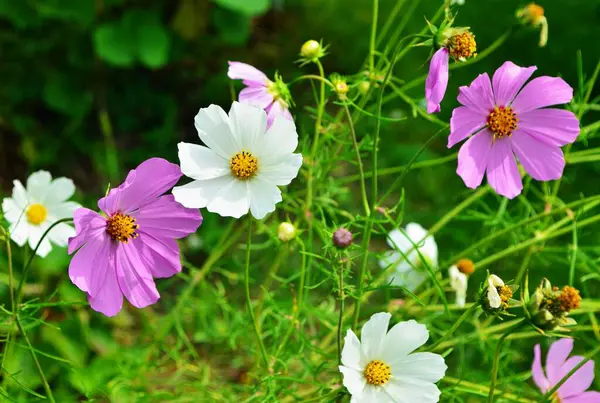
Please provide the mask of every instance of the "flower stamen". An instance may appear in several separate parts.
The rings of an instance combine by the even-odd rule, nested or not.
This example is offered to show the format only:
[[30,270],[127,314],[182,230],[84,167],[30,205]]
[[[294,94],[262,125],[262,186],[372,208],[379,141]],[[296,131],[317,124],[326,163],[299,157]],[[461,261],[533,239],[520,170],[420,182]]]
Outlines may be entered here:
[[508,301],[512,298],[513,294],[511,288],[505,285],[496,288],[501,299],[501,303],[503,307],[508,307]]
[[117,212],[107,220],[107,225],[106,230],[113,240],[120,241],[124,243],[128,243],[129,239],[135,239],[139,234],[135,232],[139,227],[139,225],[135,224],[136,220],[130,216]]
[[457,60],[463,61],[475,56],[477,50],[475,38],[472,33],[467,31],[453,36],[450,39],[447,46],[449,52],[452,57]]
[[242,151],[233,156],[230,161],[230,165],[231,173],[236,177],[241,180],[245,180],[249,179],[255,175],[258,169],[258,161],[253,155],[246,151]]
[[496,106],[492,112],[488,115],[487,122],[489,130],[493,132],[496,137],[511,136],[513,131],[517,129],[517,124],[518,120],[511,107],[500,107]]
[[381,386],[386,384],[390,380],[391,376],[391,368],[386,364],[382,361],[378,360],[374,360],[369,363],[366,367],[364,371],[364,375],[366,380],[368,384],[377,386]]
[[27,219],[30,224],[35,225],[39,225],[45,221],[48,213],[46,208],[42,204],[34,203],[29,206],[26,212]]
[[582,299],[579,291],[573,287],[569,286],[564,286],[562,291],[558,297],[559,302],[561,311],[565,312],[569,312],[580,307],[580,304]]

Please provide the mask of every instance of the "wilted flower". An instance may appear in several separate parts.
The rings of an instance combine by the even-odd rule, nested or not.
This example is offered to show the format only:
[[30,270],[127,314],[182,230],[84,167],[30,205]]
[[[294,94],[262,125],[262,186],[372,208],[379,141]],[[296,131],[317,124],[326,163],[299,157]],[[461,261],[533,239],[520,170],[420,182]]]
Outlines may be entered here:
[[[10,224],[9,230],[11,239],[21,247],[28,241],[31,249],[35,248],[42,236],[52,224],[61,219],[73,217],[74,211],[81,205],[67,200],[74,194],[75,187],[71,179],[63,177],[52,180],[50,173],[43,171],[37,171],[29,176],[26,189],[18,179],[14,181],[12,197],[3,199],[2,208],[5,218]],[[43,258],[48,255],[52,248],[51,242],[62,247],[66,246],[69,238],[75,234],[74,227],[65,223],[60,223],[54,227],[42,241],[36,253]]]
[[527,310],[533,324],[537,327],[543,330],[565,330],[561,326],[570,326],[576,324],[575,320],[568,316],[572,310],[579,308],[582,299],[578,290],[570,286],[564,286],[562,290],[557,287],[553,287],[547,279],[543,279],[530,300]]
[[334,232],[333,237],[333,244],[340,248],[346,248],[352,244],[353,235],[352,234],[348,229],[344,228],[339,228]]
[[286,85],[278,74],[275,75],[275,81],[270,81],[264,73],[252,66],[244,63],[229,61],[228,77],[232,79],[241,79],[246,86],[239,94],[239,101],[248,104],[260,107],[267,112],[267,127],[271,126],[277,116],[283,116],[289,120],[293,120],[289,110],[291,103],[291,96]]
[[283,242],[288,242],[294,238],[296,234],[296,230],[293,224],[292,224],[288,222],[283,222],[279,224],[278,229],[278,239]]
[[[538,343],[534,348],[534,360],[532,364],[532,376],[535,383],[542,393],[546,394],[548,392],[566,376],[580,363],[585,359],[581,356],[573,356],[569,358],[574,343],[572,339],[564,338],[555,342],[551,345],[546,358],[545,372],[542,366],[541,349]],[[590,360],[571,375],[565,383],[560,386],[553,397],[553,402],[568,403],[596,403],[600,402],[600,392],[592,391],[587,391],[593,382],[594,378],[594,361]]]
[[451,129],[447,144],[449,148],[469,137],[459,151],[457,172],[468,188],[478,188],[486,172],[488,182],[497,193],[511,199],[521,194],[522,182],[515,155],[526,171],[536,180],[544,181],[560,179],[565,165],[564,157],[560,147],[574,142],[580,131],[578,118],[570,111],[546,107],[570,102],[573,96],[573,90],[562,78],[545,76],[535,78],[524,86],[535,70],[535,66],[523,68],[506,61],[495,73],[491,81],[487,73],[479,75],[469,86],[460,87],[458,100],[463,106],[454,109],[450,123]]
[[[390,247],[396,249],[393,251],[388,251],[379,263],[381,268],[394,267],[394,271],[390,274],[390,281],[395,285],[403,286],[412,291],[414,290],[429,277],[425,266],[426,264],[434,271],[438,265],[438,248],[434,238],[420,225],[416,223],[409,223],[403,231],[396,229],[389,233],[387,242]],[[421,257],[422,256],[426,261],[425,263]]]
[[275,211],[275,205],[283,199],[278,186],[288,185],[297,175],[302,162],[302,155],[293,153],[298,144],[298,136],[293,121],[279,117],[270,128],[266,130],[267,116],[263,110],[251,105],[234,102],[228,115],[218,106],[214,105],[200,109],[195,118],[195,125],[200,138],[207,147],[183,142],[178,144],[182,173],[195,180],[185,185],[174,187],[173,193],[177,201],[189,208],[205,208],[220,215],[238,218],[250,211],[255,218],[260,219],[270,212]]
[[348,329],[341,357],[342,364],[339,368],[343,375],[343,383],[352,396],[352,402],[359,403],[391,402],[401,397],[403,403],[433,403],[439,400],[440,392],[435,383],[444,377],[447,367],[442,357],[437,354],[426,352],[412,353],[427,341],[429,334],[426,327],[413,320],[398,323],[388,331],[390,313],[376,313],[363,325],[360,342],[352,330]]
[[548,36],[548,23],[546,18],[544,15],[544,9],[543,7],[532,2],[524,7],[517,10],[516,14],[521,23],[525,25],[529,25],[540,30],[540,35],[539,46],[543,47],[547,44]]
[[506,310],[518,302],[512,299],[514,293],[518,288],[518,286],[505,284],[503,280],[496,275],[492,274],[488,276],[488,277],[483,285],[482,284],[480,295],[480,302],[485,312],[492,314],[506,314]]
[[456,293],[456,304],[460,307],[464,307],[466,302],[466,296],[468,285],[468,276],[474,272],[474,266],[472,261],[468,259],[460,259],[456,264],[451,266],[448,271],[450,279],[450,284],[452,288]]
[[90,306],[95,310],[109,316],[115,316],[122,308],[123,294],[135,307],[142,308],[155,303],[160,297],[153,279],[173,276],[181,271],[179,248],[176,240],[196,231],[202,222],[202,217],[197,209],[187,209],[173,199],[173,195],[163,195],[183,176],[178,166],[160,158],[151,158],[130,171],[124,183],[109,192],[107,196],[97,202],[105,216],[83,207],[75,211],[74,220],[77,235],[69,239],[68,254],[76,253],[69,266],[69,278],[78,288],[87,293]]

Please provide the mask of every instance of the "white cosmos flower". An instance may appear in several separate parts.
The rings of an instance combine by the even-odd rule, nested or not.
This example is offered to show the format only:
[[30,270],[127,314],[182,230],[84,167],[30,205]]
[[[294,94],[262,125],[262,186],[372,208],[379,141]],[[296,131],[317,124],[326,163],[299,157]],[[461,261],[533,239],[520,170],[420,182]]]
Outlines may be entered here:
[[293,153],[298,144],[298,136],[293,121],[285,118],[276,118],[271,127],[266,131],[267,116],[263,108],[234,102],[228,115],[218,106],[214,105],[200,109],[195,118],[195,126],[204,146],[181,142],[178,146],[182,173],[195,180],[185,185],[175,187],[172,192],[179,203],[189,208],[203,208],[221,215],[238,218],[250,211],[253,216],[258,219],[275,210],[275,205],[282,200],[281,193],[278,186],[288,185],[297,175],[302,162],[302,155]]
[[435,383],[444,377],[447,367],[441,355],[427,352],[412,353],[428,340],[429,334],[426,327],[413,320],[397,323],[388,333],[388,327],[391,313],[376,313],[366,322],[362,329],[361,340],[349,329],[345,338],[341,360],[343,365],[338,366],[343,375],[343,383],[352,396],[351,403],[431,403],[439,401],[440,392]]
[[[72,180],[63,177],[52,180],[50,173],[43,171],[37,171],[29,176],[26,189],[18,179],[14,181],[12,197],[3,199],[2,209],[7,220],[10,224],[11,239],[21,247],[28,241],[30,247],[34,249],[47,229],[58,220],[65,218],[72,218],[74,211],[81,205],[67,200],[74,194],[75,188]],[[51,230],[41,243],[37,251],[37,255],[44,257],[52,250],[51,242],[61,247],[67,246],[68,238],[76,235],[73,227],[64,223],[60,223]]]
[[[388,251],[379,263],[382,269],[394,266],[389,277],[393,285],[404,286],[412,292],[429,277],[425,264],[419,255],[417,249],[426,260],[429,266],[435,270],[438,265],[438,248],[433,236],[428,236],[428,231],[420,225],[416,223],[409,223],[406,227],[403,232],[397,229],[391,231],[388,235],[387,243],[395,251]],[[402,256],[407,256],[407,260]]]
[[502,279],[497,276],[493,274],[488,277],[487,297],[490,307],[496,309],[501,307],[502,303],[502,299],[498,291],[498,287],[504,287],[505,284]]
[[460,307],[464,307],[466,302],[466,296],[468,285],[468,276],[464,273],[462,273],[456,265],[452,265],[448,271],[450,279],[450,284],[452,288],[456,293],[456,304]]

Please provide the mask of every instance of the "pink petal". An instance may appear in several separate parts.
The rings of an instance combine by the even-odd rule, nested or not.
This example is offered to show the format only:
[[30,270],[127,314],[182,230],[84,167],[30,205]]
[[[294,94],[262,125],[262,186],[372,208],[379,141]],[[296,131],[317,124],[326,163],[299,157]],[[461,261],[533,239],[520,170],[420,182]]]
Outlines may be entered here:
[[535,138],[548,144],[560,147],[574,142],[580,133],[580,126],[579,121],[573,112],[561,109],[548,108],[534,110],[525,113],[519,114],[518,128],[528,133]]
[[493,76],[493,88],[496,106],[507,106],[514,99],[518,92],[535,71],[537,68],[536,66],[526,67],[520,67],[509,61],[506,61],[501,67],[497,69]]
[[85,245],[79,249],[75,255],[71,260],[69,267],[69,276],[73,284],[83,291],[93,296],[99,294],[104,286],[104,283],[107,271],[114,271],[113,260],[114,251],[110,237],[104,232],[103,232],[89,239]]
[[600,403],[600,392],[593,391],[589,392],[585,392],[581,394],[567,398],[562,400],[562,403]]
[[162,238],[157,238],[145,233],[140,233],[138,240],[140,241],[134,243],[146,267],[148,267],[153,277],[158,278],[167,278],[181,272],[180,250],[177,243],[174,239]]
[[450,148],[470,135],[476,132],[485,126],[487,116],[469,107],[462,106],[454,109],[452,115],[450,123],[450,133],[447,147]]
[[117,211],[129,213],[151,202],[174,186],[182,175],[179,165],[173,164],[162,158],[151,158],[141,163],[141,164],[129,174],[125,183],[115,191],[111,191],[109,195],[98,202],[99,207],[108,214],[112,214]]
[[458,156],[458,164],[457,173],[463,180],[466,186],[473,189],[477,188],[481,184],[485,171],[487,163],[492,147],[492,134],[489,130],[485,129],[471,137],[460,149]]
[[239,94],[239,102],[250,104],[265,109],[273,102],[273,96],[268,91],[266,87],[245,87]]
[[278,116],[282,116],[289,120],[293,121],[292,115],[290,113],[287,107],[284,107],[280,101],[275,101],[266,108],[267,116],[267,129],[269,129],[274,121]]
[[558,147],[549,145],[540,141],[524,132],[517,130],[512,134],[512,148],[526,172],[537,180],[543,181],[560,179],[564,170],[565,162],[562,150]]
[[[160,297],[150,272],[141,259],[137,248],[131,244],[126,244],[120,243],[117,248],[116,265],[116,269],[118,283],[121,290],[130,303],[137,308],[143,308],[155,303]],[[131,241],[136,243],[140,239]]]
[[481,74],[472,82],[470,86],[460,86],[459,91],[458,100],[462,105],[467,106],[478,111],[486,116],[495,108],[494,97],[492,90],[492,85],[488,74],[486,73]]
[[497,193],[510,199],[514,198],[521,193],[522,187],[522,183],[515,158],[512,151],[510,138],[501,138],[494,141],[487,165],[487,179],[489,184]]
[[[577,395],[587,390],[591,386],[594,379],[594,361],[589,361],[575,372],[558,390],[559,395],[563,398]],[[576,366],[583,361],[584,357],[578,356],[573,356],[567,360],[561,369],[561,379],[569,373]]]
[[69,238],[68,245],[68,253],[71,254],[85,244],[89,239],[97,237],[100,233],[105,231],[106,227],[106,218],[95,212],[86,208],[79,208],[74,213],[74,223],[77,236]]
[[448,80],[448,74],[449,52],[444,46],[434,53],[430,63],[429,71],[425,85],[425,97],[428,103],[427,110],[428,113],[435,113],[440,111],[440,104],[444,97],[447,88]]
[[102,285],[95,296],[88,295],[88,300],[92,309],[109,317],[114,316],[122,309],[123,298],[123,294],[120,288],[117,280],[116,271],[114,263],[114,259],[111,260],[113,262],[109,268],[103,272]]
[[229,67],[227,75],[231,79],[240,79],[244,80],[244,84],[248,86],[265,86],[269,81],[266,75],[262,72],[251,65],[239,62],[234,62],[228,61]]
[[545,375],[542,367],[541,358],[541,351],[540,346],[538,343],[534,348],[534,360],[532,364],[532,376],[535,383],[541,391],[542,393],[546,393],[551,387],[551,386]]
[[533,110],[553,105],[569,103],[573,97],[573,89],[561,78],[555,77],[543,76],[534,79],[528,83],[516,97],[511,106],[518,115]]
[[180,239],[196,231],[201,224],[203,219],[198,209],[185,208],[180,203],[176,202],[173,195],[165,195],[160,197],[153,202],[144,206],[131,215],[139,226],[138,232],[150,234],[155,237],[171,238]]
[[546,371],[548,379],[552,384],[555,384],[562,378],[561,373],[561,369],[567,359],[573,348],[573,339],[562,338],[552,344],[548,352],[546,360]]

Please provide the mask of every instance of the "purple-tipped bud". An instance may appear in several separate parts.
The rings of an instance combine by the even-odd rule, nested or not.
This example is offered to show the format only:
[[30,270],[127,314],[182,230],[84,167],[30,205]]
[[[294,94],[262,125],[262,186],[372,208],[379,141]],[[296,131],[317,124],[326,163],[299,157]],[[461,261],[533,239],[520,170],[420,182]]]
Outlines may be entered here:
[[339,228],[334,232],[333,237],[333,241],[336,246],[340,248],[346,248],[352,244],[352,237],[353,237],[352,233],[348,230],[344,228]]

